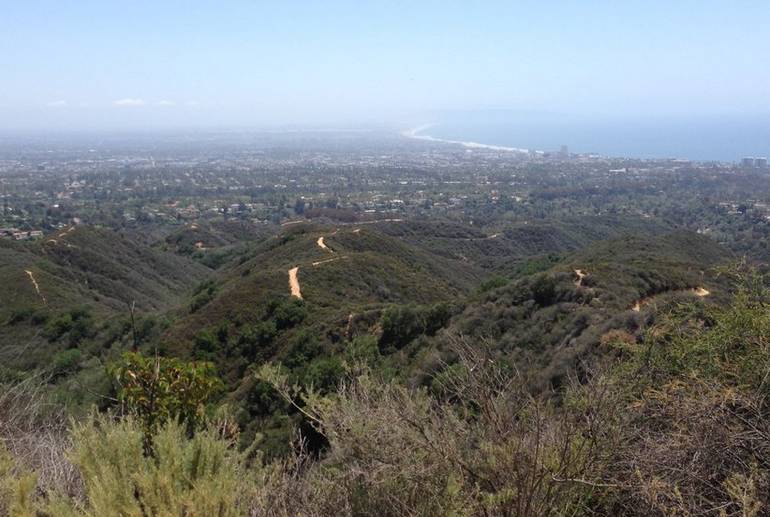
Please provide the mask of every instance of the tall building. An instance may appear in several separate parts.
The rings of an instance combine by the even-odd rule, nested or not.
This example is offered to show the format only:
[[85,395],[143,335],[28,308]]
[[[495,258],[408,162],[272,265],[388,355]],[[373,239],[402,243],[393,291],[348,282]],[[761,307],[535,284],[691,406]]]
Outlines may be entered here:
[[749,168],[754,166],[754,158],[752,157],[743,157],[741,161],[741,166],[744,167]]
[[760,158],[756,158],[754,163],[755,167],[762,168],[766,168],[768,164],[768,159],[764,157],[758,157]]
[[563,159],[568,159],[569,157],[569,153],[568,146],[566,145],[561,145],[559,153],[559,157]]

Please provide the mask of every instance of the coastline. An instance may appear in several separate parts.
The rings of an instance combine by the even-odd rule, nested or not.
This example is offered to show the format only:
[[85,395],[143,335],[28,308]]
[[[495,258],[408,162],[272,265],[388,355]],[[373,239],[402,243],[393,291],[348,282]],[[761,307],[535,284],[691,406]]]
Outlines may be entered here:
[[441,143],[460,145],[468,149],[483,149],[499,151],[510,152],[525,154],[529,154],[530,150],[526,149],[479,143],[479,142],[453,140],[437,138],[429,135],[420,134],[426,130],[437,125],[436,123],[430,123],[402,131],[401,135],[405,137],[420,140]]

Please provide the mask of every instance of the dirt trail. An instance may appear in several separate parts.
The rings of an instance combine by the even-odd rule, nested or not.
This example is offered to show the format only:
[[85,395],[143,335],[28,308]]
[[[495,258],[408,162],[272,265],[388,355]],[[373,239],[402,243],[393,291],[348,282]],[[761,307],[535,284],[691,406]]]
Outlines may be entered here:
[[45,241],[46,244],[52,244],[56,246],[62,245],[68,248],[78,248],[78,246],[73,245],[63,240],[63,239],[59,240],[51,238]]
[[312,262],[312,266],[316,266],[336,261],[343,259],[347,259],[348,257],[346,254],[345,256],[333,257],[334,258],[325,259],[320,261]]
[[298,278],[298,271],[300,267],[296,266],[288,271],[289,279],[289,283],[291,294],[291,296],[301,299],[303,298],[301,293],[300,286]]
[[347,339],[351,339],[351,335],[352,325],[354,318],[354,313],[350,312],[347,321],[346,331],[345,329],[345,335]]
[[34,287],[38,295],[42,299],[43,303],[43,304],[47,306],[47,301],[44,295],[41,293],[38,282],[37,282],[35,277],[32,271],[28,270],[25,270],[25,273],[29,276],[30,280]]
[[[659,295],[655,295],[640,299],[641,300],[636,301],[631,310],[635,312],[640,312],[642,307],[646,305],[652,301],[661,294],[673,293],[678,291],[668,291],[665,293],[660,293]],[[701,286],[689,289],[684,289],[677,292],[688,292],[696,296],[701,297],[709,296],[711,294],[708,290]]]
[[584,277],[588,276],[588,272],[584,271],[581,269],[575,269],[574,272],[577,277],[577,279],[575,282],[576,287],[582,287],[582,282]]
[[319,237],[317,241],[317,245],[321,248],[330,252],[333,253],[333,250],[326,245],[324,241],[324,237],[322,236],[320,237]]
[[60,238],[71,233],[71,232],[75,230],[75,225],[71,225],[66,231],[62,231],[59,235],[58,237]]
[[405,220],[402,218],[390,218],[386,219],[381,219],[365,221],[360,221],[350,224],[361,225],[370,224],[374,224],[386,222],[402,222]]
[[698,287],[692,290],[692,292],[697,296],[702,297],[710,295],[710,291],[709,291],[702,287]]
[[47,243],[51,243],[55,245],[63,244],[65,246],[69,248],[75,248],[77,247],[63,240],[63,238],[71,233],[75,230],[76,226],[72,224],[68,229],[60,231],[58,235],[55,235],[56,238],[50,238],[45,241]]

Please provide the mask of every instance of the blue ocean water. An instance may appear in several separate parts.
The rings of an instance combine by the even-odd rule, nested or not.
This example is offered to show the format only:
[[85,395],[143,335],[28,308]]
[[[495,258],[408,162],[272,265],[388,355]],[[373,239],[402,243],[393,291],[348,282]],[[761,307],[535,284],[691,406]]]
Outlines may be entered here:
[[680,158],[693,160],[734,162],[745,156],[770,156],[770,117],[743,117],[639,118],[594,120],[584,117],[571,117],[552,114],[517,114],[503,115],[496,113],[487,115],[476,112],[469,116],[458,114],[442,118],[421,133],[436,138],[545,151],[554,151],[567,144],[571,153],[596,153],[604,156],[642,158]]

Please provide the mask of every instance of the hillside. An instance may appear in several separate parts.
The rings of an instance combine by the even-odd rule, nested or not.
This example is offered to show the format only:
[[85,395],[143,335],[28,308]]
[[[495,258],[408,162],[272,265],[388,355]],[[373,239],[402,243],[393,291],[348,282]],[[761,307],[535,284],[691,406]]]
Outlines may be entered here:
[[[653,224],[635,236],[628,234],[629,226],[596,225],[592,230],[580,225],[590,245],[572,252],[578,245],[561,225],[545,238],[533,239],[526,228],[510,227],[493,239],[471,228],[440,224],[437,233],[443,248],[423,237],[432,225],[399,222],[340,226],[301,224],[286,227],[281,234],[250,246],[196,289],[158,340],[164,354],[214,361],[236,407],[242,408],[241,424],[249,436],[258,429],[270,437],[266,450],[280,450],[290,429],[285,419],[276,419],[286,408],[264,394],[247,372],[265,361],[280,361],[299,383],[332,387],[343,372],[343,361],[352,353],[365,355],[382,369],[408,382],[428,385],[452,357],[443,348],[457,337],[488,342],[498,355],[538,373],[533,382],[540,389],[562,383],[562,377],[594,354],[604,334],[620,329],[633,335],[641,333],[654,313],[649,307],[675,299],[697,300],[696,287],[709,290],[708,300],[720,299],[726,290],[712,268],[730,262],[731,254],[706,237],[684,232],[665,233]],[[459,242],[473,256],[491,258],[479,264],[440,252]],[[499,257],[489,253],[490,242],[500,243]],[[605,233],[625,235],[600,241]],[[545,262],[538,257],[556,251]],[[521,264],[536,263],[530,272]],[[512,274],[499,276],[507,268]]]
[[98,361],[114,343],[121,343],[128,339],[129,304],[134,304],[139,323],[145,325],[144,333],[150,333],[149,321],[178,303],[197,284],[208,274],[208,269],[186,258],[158,251],[110,230],[85,226],[70,226],[37,242],[23,243],[0,241],[0,282],[4,287],[0,302],[0,355],[6,373],[37,368],[50,369],[58,354],[68,349],[76,349],[84,364],[90,357]]
[[238,221],[226,221],[202,222],[183,225],[154,243],[154,247],[163,251],[170,251],[183,256],[189,257],[210,268],[215,269],[227,264],[232,258],[241,253],[252,243],[261,241],[275,234],[277,230],[272,226],[264,225],[258,226]]
[[416,220],[390,225],[381,225],[381,231],[437,255],[473,264],[488,271],[506,275],[516,274],[525,271],[544,258],[564,255],[587,247],[592,243],[625,235],[656,236],[672,230],[660,222],[631,217],[609,216],[590,217],[573,217],[562,220],[536,220],[497,225],[485,231],[453,222],[432,220]]
[[[51,310],[89,303],[113,310],[123,310],[127,302],[135,301],[142,310],[155,310],[168,308],[176,302],[179,296],[207,274],[205,268],[167,253],[161,253],[106,229],[71,226],[36,243],[22,244],[5,241],[0,242],[0,252],[3,256],[0,272],[5,286],[12,286],[8,292],[10,297],[0,302],[0,319],[12,308],[20,309],[42,305],[43,296]],[[41,293],[36,292],[26,270],[32,271]]]
[[468,304],[462,313],[453,319],[447,333],[485,340],[500,354],[538,373],[540,386],[561,382],[561,377],[579,366],[579,362],[593,354],[604,336],[611,331],[622,331],[636,336],[650,325],[657,313],[678,301],[727,300],[729,284],[719,276],[716,268],[730,263],[733,255],[710,239],[693,233],[673,232],[656,238],[628,236],[599,242],[570,255],[547,271],[525,277],[484,293]]
[[[215,327],[230,326],[236,337],[242,325],[261,323],[270,311],[269,306],[277,304],[297,307],[304,315],[302,325],[278,338],[274,351],[278,350],[300,330],[310,332],[319,340],[333,343],[343,338],[350,321],[361,314],[374,313],[391,304],[429,304],[458,299],[471,291],[484,275],[480,269],[464,263],[436,257],[367,226],[324,227],[307,224],[294,226],[242,253],[232,266],[223,269],[198,291],[164,338],[166,342],[189,352],[197,334]],[[301,299],[291,295],[290,271],[296,267],[296,274]]]
[[[298,415],[283,405],[249,374],[253,368],[271,360],[281,362],[297,382],[331,390],[343,373],[345,361],[365,359],[379,370],[413,385],[429,385],[454,358],[445,346],[459,338],[485,341],[498,356],[536,373],[531,380],[538,390],[560,385],[564,376],[598,353],[597,347],[611,330],[639,336],[663,307],[678,300],[723,300],[728,291],[713,269],[732,260],[729,253],[707,237],[685,232],[667,233],[658,225],[628,220],[588,218],[571,224],[509,225],[490,235],[475,228],[442,221],[401,221],[332,225],[304,223],[288,225],[275,235],[252,233],[230,238],[215,227],[181,227],[162,244],[148,246],[108,230],[73,226],[41,242],[28,244],[3,243],[0,251],[6,258],[0,271],[15,295],[2,306],[5,324],[0,327],[6,377],[35,369],[54,374],[53,386],[68,403],[84,407],[106,384],[104,365],[135,343],[141,350],[189,359],[213,361],[226,390],[220,395],[234,404],[246,440],[260,430],[266,437],[265,451],[281,453]],[[222,251],[214,270],[201,258]],[[182,242],[210,240],[190,253]],[[136,319],[132,324],[128,303],[136,301]]]

